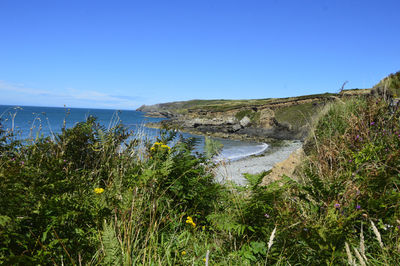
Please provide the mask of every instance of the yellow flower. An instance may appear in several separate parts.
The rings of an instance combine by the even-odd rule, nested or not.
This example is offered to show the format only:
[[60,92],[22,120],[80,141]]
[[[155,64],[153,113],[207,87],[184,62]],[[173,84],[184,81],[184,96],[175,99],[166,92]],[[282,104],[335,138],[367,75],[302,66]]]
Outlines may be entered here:
[[203,261],[206,262],[206,258],[203,258]]
[[163,144],[162,143],[161,148],[164,148],[170,150],[171,148],[167,145]]
[[183,256],[187,254],[186,251],[182,251],[181,254]]
[[104,192],[104,189],[102,188],[95,188],[94,191],[96,194],[100,194]]
[[153,151],[151,152],[155,151],[160,148],[163,149],[168,150],[168,152],[171,148],[167,145],[160,142],[155,142],[151,148],[150,147],[150,151]]
[[189,216],[188,215],[186,222],[188,224],[190,224],[194,227],[196,227],[196,225],[193,221],[193,219]]

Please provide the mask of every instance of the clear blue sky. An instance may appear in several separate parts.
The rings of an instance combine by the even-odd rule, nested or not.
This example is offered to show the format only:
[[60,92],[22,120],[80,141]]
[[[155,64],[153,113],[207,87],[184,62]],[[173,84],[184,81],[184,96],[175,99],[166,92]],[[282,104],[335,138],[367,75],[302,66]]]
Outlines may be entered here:
[[400,71],[400,1],[336,0],[274,0],[158,0],[129,1],[73,0],[0,0],[0,104],[105,108],[132,109],[144,104],[193,99],[240,99],[281,97],[338,91],[344,81],[349,81],[347,88],[360,88],[371,87],[387,74]]

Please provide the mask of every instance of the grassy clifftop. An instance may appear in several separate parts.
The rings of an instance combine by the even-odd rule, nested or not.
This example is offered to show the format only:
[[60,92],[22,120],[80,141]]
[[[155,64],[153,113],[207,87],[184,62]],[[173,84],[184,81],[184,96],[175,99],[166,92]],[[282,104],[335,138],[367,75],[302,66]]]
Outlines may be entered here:
[[[236,100],[225,100],[221,99],[211,100],[196,100],[182,101],[166,103],[162,103],[154,105],[143,105],[136,110],[145,112],[158,111],[170,111],[180,113],[186,113],[189,111],[214,111],[216,112],[233,110],[234,109],[249,108],[262,106],[267,105],[281,104],[299,101],[303,100],[318,99],[329,99],[333,97],[337,97],[341,94],[331,93],[326,93],[322,94],[317,94],[293,97],[281,98],[250,99]],[[352,95],[357,94],[361,92],[365,93],[368,90],[359,90],[355,89],[353,90],[347,90],[345,94]]]

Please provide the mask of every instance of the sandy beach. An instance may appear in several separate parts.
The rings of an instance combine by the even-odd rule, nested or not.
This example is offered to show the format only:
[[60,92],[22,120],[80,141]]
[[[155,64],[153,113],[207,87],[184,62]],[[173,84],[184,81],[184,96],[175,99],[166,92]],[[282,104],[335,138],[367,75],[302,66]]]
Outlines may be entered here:
[[263,155],[253,156],[248,157],[240,160],[234,161],[221,161],[215,170],[216,180],[219,182],[232,181],[239,185],[246,185],[247,180],[243,176],[244,173],[257,174],[272,169],[274,165],[278,163],[287,159],[290,155],[290,154],[302,147],[302,143],[298,141],[293,141],[287,143],[281,147],[268,149],[266,151]]

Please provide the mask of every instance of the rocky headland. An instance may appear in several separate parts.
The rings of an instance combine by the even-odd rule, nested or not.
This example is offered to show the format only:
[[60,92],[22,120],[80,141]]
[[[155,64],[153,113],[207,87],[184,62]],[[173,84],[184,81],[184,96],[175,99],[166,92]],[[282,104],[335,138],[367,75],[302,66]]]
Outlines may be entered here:
[[159,127],[176,128],[188,133],[233,139],[258,141],[261,142],[270,142],[276,140],[304,140],[307,136],[312,122],[322,108],[328,103],[344,97],[369,94],[371,90],[363,89],[354,89],[335,94],[331,93],[284,98],[275,98],[252,100],[197,100],[166,103],[146,106],[145,104],[136,110],[145,112],[147,116],[169,118],[159,123],[149,123],[145,126],[152,127]]

